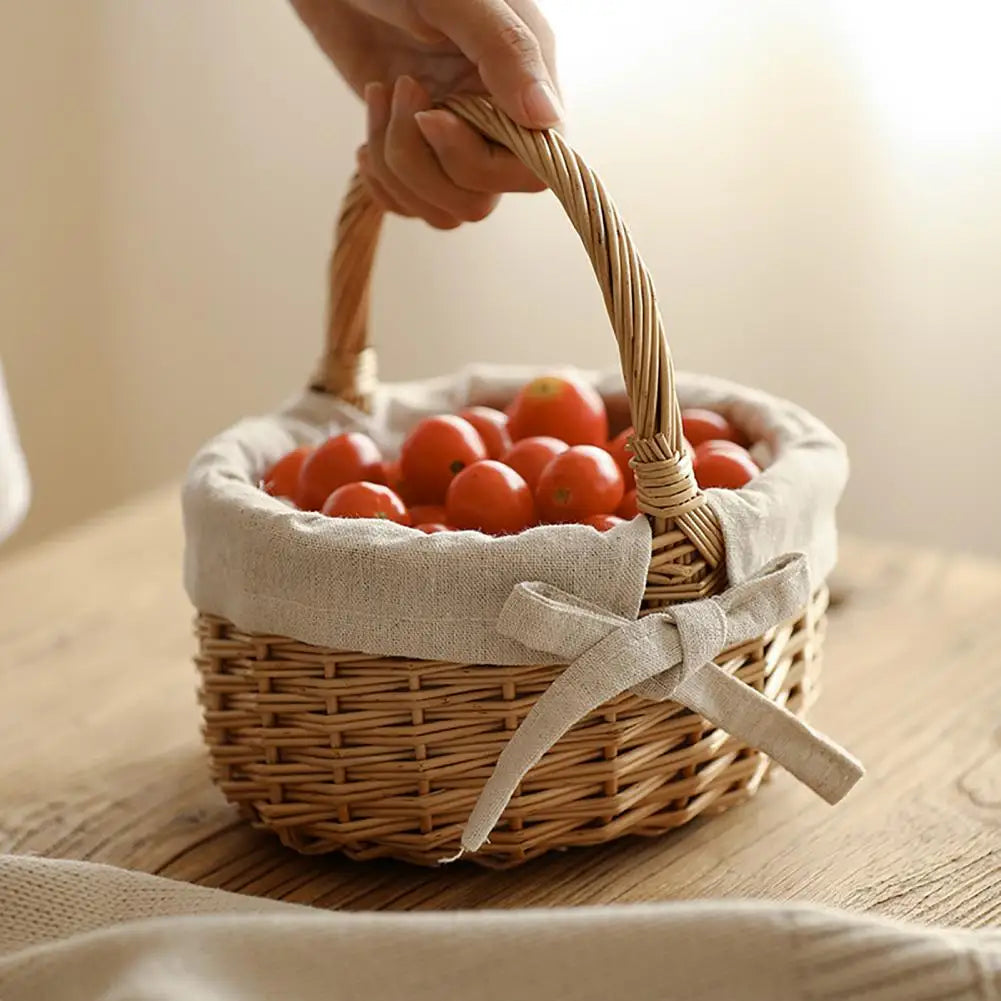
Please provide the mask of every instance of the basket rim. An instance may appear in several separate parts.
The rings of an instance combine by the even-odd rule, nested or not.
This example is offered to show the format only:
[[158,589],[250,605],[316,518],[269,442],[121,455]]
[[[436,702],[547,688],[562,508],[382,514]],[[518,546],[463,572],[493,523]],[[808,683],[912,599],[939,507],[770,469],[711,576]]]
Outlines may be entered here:
[[[297,442],[296,436],[322,434],[333,417],[365,430],[388,410],[380,407],[373,418],[326,395],[308,391],[274,414],[241,421],[205,445],[192,464],[183,492],[186,543],[185,584],[193,605],[202,611],[223,616],[251,632],[283,634],[314,645],[380,652],[375,643],[360,643],[357,632],[324,622],[324,630],[289,628],[287,612],[299,603],[315,601],[311,594],[272,580],[264,591],[253,584],[272,561],[295,560],[318,545],[338,546],[342,557],[363,560],[372,552],[378,555],[382,572],[398,573],[419,545],[427,552],[456,554],[462,546],[476,545],[485,558],[498,558],[516,550],[525,540],[555,555],[560,546],[589,546],[601,567],[590,575],[610,574],[613,579],[586,597],[623,614],[634,614],[643,593],[650,554],[650,532],[641,519],[603,534],[579,525],[538,527],[518,536],[495,538],[472,532],[430,536],[387,522],[355,523],[350,529],[359,546],[347,554],[344,532],[337,522],[320,514],[295,510],[257,489],[253,478],[266,461]],[[679,386],[694,404],[725,406],[744,417],[764,408],[794,423],[797,441],[780,446],[775,463],[741,491],[707,491],[710,503],[722,513],[727,538],[727,570],[733,582],[744,579],[778,554],[793,550],[807,550],[815,583],[824,580],[834,562],[835,546],[834,511],[847,474],[842,445],[819,420],[789,402],[725,380],[679,373]],[[450,376],[382,385],[380,397],[414,419],[425,412],[405,409],[415,392],[431,387],[433,412],[459,407],[495,378],[514,386],[542,368],[470,366]],[[503,598],[498,592],[496,609],[476,623],[482,642],[460,655],[457,644],[446,641],[441,651],[390,644],[381,651],[395,655],[497,663],[527,663],[525,651],[492,649],[486,638]],[[785,462],[797,448],[811,459],[822,453],[830,461],[825,491],[815,488],[806,501],[789,496]],[[532,576],[510,575],[508,585],[528,579],[544,579],[566,590],[575,590],[572,579],[550,577],[537,561],[521,565]],[[618,377],[580,371],[609,396],[622,389]],[[758,540],[774,529],[781,544],[778,552],[753,553]],[[337,615],[338,603],[332,596],[326,603],[315,599],[328,620]],[[816,502],[817,510],[801,510],[793,518],[786,507]],[[355,607],[355,620],[369,622],[380,618]],[[811,538],[795,539],[802,522],[809,523]],[[439,556],[433,568],[440,577],[450,572]],[[457,620],[442,615],[438,624],[456,629]],[[232,545],[219,534],[240,536]],[[268,615],[255,614],[266,603]],[[796,462],[788,471],[796,481]]]

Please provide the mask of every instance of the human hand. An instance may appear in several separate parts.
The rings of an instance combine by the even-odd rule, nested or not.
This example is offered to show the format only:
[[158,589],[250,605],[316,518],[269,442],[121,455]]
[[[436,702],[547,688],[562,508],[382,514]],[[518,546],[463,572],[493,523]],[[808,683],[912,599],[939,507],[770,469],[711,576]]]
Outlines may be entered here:
[[490,142],[446,109],[433,109],[433,101],[459,93],[486,93],[518,123],[534,129],[561,125],[562,111],[555,81],[553,33],[533,0],[290,0],[321,47],[355,91],[364,97],[368,112],[367,142],[358,151],[358,166],[375,199],[389,211],[423,219],[436,228],[448,229],[487,217],[505,191],[542,191],[545,185],[510,152]]

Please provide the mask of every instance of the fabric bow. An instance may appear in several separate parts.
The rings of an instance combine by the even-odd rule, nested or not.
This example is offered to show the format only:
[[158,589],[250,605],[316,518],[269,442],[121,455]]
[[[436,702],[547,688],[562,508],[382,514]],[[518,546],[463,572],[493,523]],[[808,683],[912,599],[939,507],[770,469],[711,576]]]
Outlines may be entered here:
[[740,740],[764,752],[831,804],[841,799],[864,773],[856,758],[789,712],[712,663],[725,649],[754,638],[797,614],[808,603],[810,592],[806,558],[794,553],[772,561],[753,577],[718,596],[683,604],[632,621],[541,582],[518,583],[506,601],[498,621],[498,631],[530,648],[554,654],[570,664],[532,708],[503,751],[463,831],[460,855],[481,848],[524,776],[573,725],[611,699],[629,690],[646,699],[677,701]]

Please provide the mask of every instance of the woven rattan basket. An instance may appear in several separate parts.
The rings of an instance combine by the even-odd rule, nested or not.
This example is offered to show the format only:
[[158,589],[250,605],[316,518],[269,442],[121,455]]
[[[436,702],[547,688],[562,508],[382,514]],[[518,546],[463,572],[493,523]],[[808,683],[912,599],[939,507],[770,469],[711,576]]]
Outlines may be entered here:
[[[197,628],[204,728],[215,780],[227,798],[258,825],[275,832],[286,845],[303,853],[342,852],[355,859],[393,857],[431,865],[457,850],[461,828],[508,740],[563,667],[474,665],[385,657],[317,647],[280,636],[250,634],[217,616],[200,614]],[[625,227],[597,177],[558,134],[522,130],[480,98],[451,101],[450,107],[491,139],[510,148],[552,188],[579,234],[593,265],[616,337],[636,435],[634,446],[639,505],[653,523],[653,542],[643,609],[648,612],[720,592],[726,585],[722,531],[696,485],[683,446],[673,369],[651,281]],[[511,866],[556,848],[599,844],[627,835],[653,836],[744,801],[756,791],[768,768],[768,760],[675,702],[650,702],[628,693],[610,701],[570,730],[526,776],[489,840],[472,860],[493,867]],[[328,348],[314,388],[367,407],[371,353],[367,336],[369,283],[382,216],[356,177],[343,204],[331,265]],[[727,652],[716,662],[772,700],[801,715],[817,695],[827,596],[822,586],[797,617]]]

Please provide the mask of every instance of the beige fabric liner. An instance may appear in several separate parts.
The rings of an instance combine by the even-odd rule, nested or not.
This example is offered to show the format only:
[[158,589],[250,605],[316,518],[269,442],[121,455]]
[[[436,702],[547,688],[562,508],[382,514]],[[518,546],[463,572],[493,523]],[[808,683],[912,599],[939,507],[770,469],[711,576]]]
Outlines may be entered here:
[[0,997],[5,1001],[423,1001],[670,1001],[996,1001],[1001,998],[1001,933],[924,928],[802,905],[727,901],[508,911],[452,912],[412,915],[334,913],[236,895],[88,863],[0,855]]
[[[626,618],[637,617],[649,558],[649,527],[643,517],[604,535],[580,525],[545,526],[503,539],[470,532],[425,536],[389,522],[331,520],[317,513],[295,512],[256,488],[256,481],[271,462],[296,445],[320,440],[333,429],[361,429],[371,434],[389,456],[395,454],[406,431],[422,416],[512,395],[536,369],[480,367],[433,381],[380,385],[372,418],[335,399],[312,393],[292,402],[277,415],[244,420],[208,443],[193,460],[182,492],[186,535],[185,582],[192,603],[202,611],[224,616],[244,630],[292,637],[315,645],[432,660],[496,664],[559,662],[559,655],[530,649],[495,629],[499,612],[516,584],[537,579]],[[730,583],[741,583],[772,560],[791,552],[805,553],[815,585],[826,579],[836,560],[835,508],[848,477],[844,445],[819,421],[789,402],[718,379],[679,374],[678,387],[683,406],[714,406],[769,444],[776,460],[743,491],[709,491],[710,503],[724,526]],[[583,373],[607,395],[621,394],[621,376]]]

